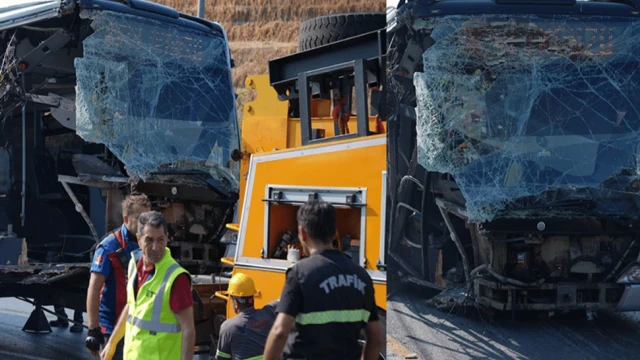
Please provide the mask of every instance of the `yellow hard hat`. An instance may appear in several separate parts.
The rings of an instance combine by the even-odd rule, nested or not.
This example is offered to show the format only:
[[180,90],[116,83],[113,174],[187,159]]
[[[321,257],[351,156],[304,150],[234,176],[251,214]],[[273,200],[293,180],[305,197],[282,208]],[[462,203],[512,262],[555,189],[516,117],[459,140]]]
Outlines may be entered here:
[[236,273],[230,280],[227,293],[229,296],[240,297],[245,297],[254,296],[256,293],[256,289],[253,280],[248,276],[242,273]]

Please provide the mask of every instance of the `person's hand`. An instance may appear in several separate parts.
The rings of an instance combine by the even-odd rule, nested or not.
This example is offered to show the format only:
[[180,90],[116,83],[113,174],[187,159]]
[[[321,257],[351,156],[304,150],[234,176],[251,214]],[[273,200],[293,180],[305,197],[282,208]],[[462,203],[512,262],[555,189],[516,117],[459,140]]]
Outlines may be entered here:
[[287,260],[292,263],[296,263],[300,258],[300,253],[298,249],[295,246],[289,245],[287,251]]
[[107,342],[103,349],[100,353],[100,359],[103,360],[111,360],[113,357],[115,352],[115,348],[116,347],[112,346],[111,342]]
[[93,329],[89,329],[87,339],[86,337],[85,344],[93,356],[99,356],[100,352],[100,348],[105,342],[104,337],[102,333],[98,327]]

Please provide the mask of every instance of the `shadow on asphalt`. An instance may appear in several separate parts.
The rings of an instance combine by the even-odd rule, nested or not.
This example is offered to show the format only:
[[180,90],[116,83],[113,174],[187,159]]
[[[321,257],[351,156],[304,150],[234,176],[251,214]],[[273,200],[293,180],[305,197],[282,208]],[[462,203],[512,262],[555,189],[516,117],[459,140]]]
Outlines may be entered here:
[[491,317],[472,306],[441,309],[426,305],[426,300],[436,295],[438,291],[402,281],[396,274],[388,274],[388,332],[397,339],[404,338],[407,346],[421,355],[421,359],[556,359],[570,360],[637,359],[640,353],[640,317],[637,313],[621,314],[605,311],[599,311],[593,321],[587,320],[585,311],[562,313],[556,312],[555,316],[549,318],[546,313],[520,312],[515,314],[515,321],[511,312],[500,312]]
[[47,333],[37,334],[25,332],[21,330],[27,318],[22,316],[4,313],[0,313],[0,352],[0,359],[40,359],[63,360],[72,360],[97,359],[96,357],[92,357],[84,345],[84,341],[86,337],[86,330],[82,333],[70,333],[69,328],[52,328],[52,333]]

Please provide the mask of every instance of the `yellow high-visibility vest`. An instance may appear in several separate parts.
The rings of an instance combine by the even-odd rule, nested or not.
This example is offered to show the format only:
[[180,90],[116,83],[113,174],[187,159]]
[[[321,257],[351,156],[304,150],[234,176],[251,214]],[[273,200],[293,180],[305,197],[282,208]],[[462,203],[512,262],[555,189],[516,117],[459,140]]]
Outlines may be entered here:
[[134,294],[134,281],[137,277],[137,270],[135,257],[131,258],[128,270],[127,296],[128,312],[124,349],[124,360],[142,360],[146,359],[161,360],[181,360],[182,334],[179,322],[171,310],[169,301],[170,301],[171,286],[178,275],[188,272],[183,268],[171,257],[170,250],[166,247],[163,259],[155,265],[155,271],[152,278],[140,287],[136,298]]

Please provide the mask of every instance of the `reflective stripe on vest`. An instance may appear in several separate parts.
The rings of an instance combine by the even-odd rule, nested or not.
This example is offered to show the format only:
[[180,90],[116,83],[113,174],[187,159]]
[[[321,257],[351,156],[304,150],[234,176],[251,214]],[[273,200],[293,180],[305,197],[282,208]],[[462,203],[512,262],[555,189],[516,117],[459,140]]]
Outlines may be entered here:
[[296,322],[302,325],[312,325],[325,324],[335,322],[339,323],[362,322],[367,322],[370,316],[370,312],[363,309],[357,309],[353,310],[335,310],[316,312],[298,314],[296,318]]
[[231,357],[231,355],[223,352],[218,349],[216,353],[216,357],[228,358],[229,360]]
[[[216,352],[216,357],[231,359],[232,356],[229,354],[223,352],[218,349]],[[242,360],[261,360],[263,359],[263,355],[259,355],[259,356],[252,357],[244,359]]]
[[[148,321],[141,319],[129,314],[127,321],[132,325],[144,330],[148,330],[153,335],[159,332],[172,333],[176,333],[181,331],[181,328],[179,324],[160,323],[164,295],[167,283],[173,272],[180,267],[177,263],[173,263],[167,270],[161,284],[157,294],[155,296],[153,304],[151,321]],[[134,268],[132,272],[132,282],[137,276],[137,270]]]

